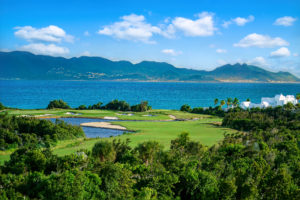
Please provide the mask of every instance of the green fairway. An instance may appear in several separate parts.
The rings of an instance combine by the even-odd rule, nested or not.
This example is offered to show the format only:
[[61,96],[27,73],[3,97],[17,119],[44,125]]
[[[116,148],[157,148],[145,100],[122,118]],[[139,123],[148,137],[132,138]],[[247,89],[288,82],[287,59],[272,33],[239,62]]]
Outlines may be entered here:
[[154,140],[158,141],[160,143],[167,149],[170,147],[170,142],[177,137],[180,133],[184,132],[188,132],[192,140],[201,142],[203,144],[210,146],[214,144],[223,139],[224,132],[231,133],[237,131],[230,129],[221,127],[213,125],[212,123],[221,121],[221,118],[211,118],[209,119],[205,119],[194,121],[181,121],[159,122],[141,122],[135,121],[115,122],[112,124],[118,124],[126,127],[131,130],[135,130],[135,133],[125,134],[119,136],[107,138],[100,139],[89,139],[85,140],[81,139],[74,141],[66,141],[62,142],[54,148],[54,153],[60,155],[64,155],[69,154],[81,149],[92,149],[93,145],[99,140],[110,140],[117,139],[126,140],[128,137],[131,141],[130,146],[134,147],[138,144],[145,141]]
[[[81,149],[86,149],[91,150],[95,143],[100,140],[109,140],[118,139],[125,140],[129,138],[131,142],[130,145],[133,147],[142,142],[152,140],[156,140],[167,149],[170,147],[170,142],[183,132],[189,132],[191,140],[201,142],[202,144],[210,146],[223,139],[224,132],[234,132],[234,130],[222,127],[214,124],[222,122],[221,118],[214,117],[207,115],[201,115],[188,113],[179,111],[167,110],[154,110],[142,113],[132,113],[132,116],[120,114],[127,114],[127,112],[100,110],[64,110],[57,109],[53,110],[9,110],[8,113],[14,115],[35,115],[54,114],[50,116],[65,116],[72,117],[65,114],[68,112],[74,112],[82,113],[81,117],[85,117],[102,118],[106,116],[113,117],[117,117],[121,119],[127,120],[131,119],[132,121],[120,121],[112,122],[113,124],[117,124],[125,127],[129,130],[135,131],[134,133],[130,133],[108,138],[92,138],[86,139],[82,138],[71,140],[60,141],[55,147],[52,147],[54,154],[61,156],[73,153]],[[9,155],[13,152],[11,151],[0,151],[0,162],[2,165],[4,161],[9,159]],[[170,115],[174,116],[178,119],[195,119],[188,121],[133,121],[135,120],[171,120]],[[144,116],[142,115],[156,115],[154,116]]]
[[206,118],[211,116],[206,115],[202,115],[189,113],[173,110],[152,110],[145,112],[124,112],[120,111],[102,110],[85,110],[63,109],[49,109],[51,110],[43,109],[26,110],[16,109],[7,109],[6,112],[11,115],[26,116],[34,116],[42,118],[45,117],[78,117],[97,118],[112,117],[116,117],[121,120],[169,120],[173,119],[168,115],[172,115],[180,119]]

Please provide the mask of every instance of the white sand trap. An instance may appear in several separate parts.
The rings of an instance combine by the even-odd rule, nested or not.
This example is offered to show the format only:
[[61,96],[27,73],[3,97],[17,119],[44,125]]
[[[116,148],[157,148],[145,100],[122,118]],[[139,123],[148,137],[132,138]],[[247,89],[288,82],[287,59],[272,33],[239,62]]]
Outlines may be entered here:
[[20,117],[33,117],[33,115],[20,115]]
[[64,114],[71,115],[83,115],[81,113],[67,112]]
[[114,125],[108,122],[89,122],[87,123],[82,123],[79,125],[84,126],[90,127],[103,128],[109,129],[122,130],[126,130],[126,128],[119,125]]
[[46,117],[54,115],[52,114],[45,114],[41,115],[35,115],[35,117]]
[[168,115],[171,119],[175,120],[177,118],[173,115]]
[[116,113],[116,115],[130,116],[134,115],[131,113],[126,114],[128,113]]
[[156,115],[147,114],[149,115],[143,115],[141,116],[148,117],[152,117]]
[[118,120],[118,117],[110,117],[106,116],[102,119],[114,120]]

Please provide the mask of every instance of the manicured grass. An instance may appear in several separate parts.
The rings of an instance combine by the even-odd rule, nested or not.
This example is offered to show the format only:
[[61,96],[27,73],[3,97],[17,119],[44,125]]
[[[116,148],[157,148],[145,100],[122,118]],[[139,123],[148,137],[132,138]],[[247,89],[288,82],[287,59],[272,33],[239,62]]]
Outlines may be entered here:
[[[82,138],[71,140],[60,141],[56,146],[52,148],[54,154],[61,156],[73,153],[81,149],[86,149],[91,150],[96,142],[100,140],[107,140],[111,141],[114,139],[126,140],[128,137],[132,148],[145,141],[153,140],[157,141],[165,147],[165,149],[169,149],[171,140],[175,139],[180,134],[183,132],[189,132],[191,140],[201,142],[202,144],[210,146],[217,143],[218,141],[222,140],[225,132],[237,132],[234,130],[214,125],[215,123],[219,123],[223,120],[214,116],[193,114],[179,111],[167,110],[154,110],[142,113],[133,113],[133,116],[122,115],[118,115],[115,113],[123,113],[125,112],[100,110],[64,110],[56,109],[54,110],[8,110],[9,114],[16,115],[32,115],[55,114],[55,116],[70,116],[65,114],[67,112],[73,112],[82,113],[81,117],[88,117],[103,118],[104,116],[117,117],[124,120],[170,120],[169,114],[177,118],[184,119],[193,119],[197,118],[197,120],[189,121],[117,121],[112,124],[118,124],[125,127],[129,130],[134,130],[135,133],[124,134],[119,136],[107,138],[94,138],[86,139]],[[11,149],[10,151],[0,151],[0,164],[3,164],[5,160],[9,160],[9,156],[12,152]],[[157,115],[153,117],[142,116],[145,115]]]
[[[7,112],[12,115],[28,115],[32,116],[50,114],[52,115],[46,117],[82,117],[97,118],[112,117],[116,117],[122,120],[170,120],[169,115],[173,115],[181,119],[186,119],[199,118],[200,115],[170,110],[152,110],[145,112],[123,112],[119,111],[101,110],[84,110],[62,109],[53,109],[49,110],[45,109],[28,110],[8,109]],[[65,114],[69,112],[74,113],[81,115],[75,115]],[[201,115],[201,117],[210,117],[207,115]],[[133,115],[126,115],[131,114]]]
[[[97,141],[102,140],[110,140],[117,139],[126,140],[128,137],[131,141],[130,146],[133,147],[137,146],[141,142],[152,140],[156,140],[166,148],[164,149],[169,149],[171,140],[175,139],[177,136],[183,132],[187,132],[190,134],[191,140],[200,142],[203,144],[210,146],[217,143],[218,141],[222,140],[225,132],[230,133],[237,131],[230,129],[213,125],[212,123],[221,121],[221,118],[212,118],[210,119],[205,119],[194,121],[181,121],[159,122],[135,122],[137,121],[114,122],[114,124],[118,124],[126,127],[131,130],[136,130],[136,133],[126,134],[121,135],[116,137],[106,138],[96,139],[98,138],[84,140],[82,139],[74,141],[65,141],[55,147],[54,153],[60,156],[76,152],[77,150],[84,149],[91,149]],[[70,145],[71,142],[75,145]]]

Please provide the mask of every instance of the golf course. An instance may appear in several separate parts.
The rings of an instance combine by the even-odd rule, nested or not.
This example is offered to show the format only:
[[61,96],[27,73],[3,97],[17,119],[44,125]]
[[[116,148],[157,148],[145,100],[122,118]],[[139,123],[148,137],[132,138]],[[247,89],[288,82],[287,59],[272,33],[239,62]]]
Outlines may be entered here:
[[[158,141],[166,150],[169,149],[171,140],[174,140],[181,133],[186,132],[190,134],[190,138],[194,141],[196,141],[208,146],[211,146],[223,139],[225,133],[237,132],[238,131],[220,126],[222,119],[215,116],[196,114],[174,110],[151,110],[144,112],[127,112],[107,110],[86,110],[64,109],[36,109],[32,110],[14,109],[6,109],[2,114],[6,112],[10,115],[13,115],[21,117],[31,117],[43,119],[52,118],[80,118],[103,119],[115,119],[108,122],[114,125],[118,125],[126,128],[127,131],[120,135],[112,137],[100,138],[99,137],[93,138],[82,137],[74,139],[65,140],[61,140],[55,145],[51,147],[53,153],[62,156],[73,153],[81,149],[86,149],[90,150],[93,148],[94,144],[101,140],[107,140],[111,141],[115,139],[123,141],[129,139],[130,141],[129,146],[134,147],[143,142],[153,140]],[[10,154],[14,152],[15,149],[10,149],[5,151],[0,151],[0,161],[1,165],[7,160],[9,160]]]

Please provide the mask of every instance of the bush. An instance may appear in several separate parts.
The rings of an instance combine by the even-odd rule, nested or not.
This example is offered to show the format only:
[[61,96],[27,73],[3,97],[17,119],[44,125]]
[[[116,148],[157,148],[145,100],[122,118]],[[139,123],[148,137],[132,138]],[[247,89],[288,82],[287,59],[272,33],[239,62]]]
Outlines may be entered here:
[[131,106],[131,111],[136,112],[145,112],[152,109],[152,107],[148,105],[148,101],[143,101],[139,104]]
[[34,118],[9,116],[6,113],[6,115],[0,115],[0,149],[5,150],[5,149],[14,148],[20,146],[48,146],[57,142],[57,140],[71,139],[85,136],[83,131],[81,127],[68,124],[61,120],[57,119],[55,124],[48,120],[42,120]]
[[181,105],[180,111],[189,112],[193,111],[192,110],[190,106],[186,104],[185,103],[182,107]]
[[47,107],[47,109],[59,108],[64,109],[69,109],[71,108],[67,103],[62,100],[53,100],[52,102],[51,100]]
[[96,158],[100,160],[101,162],[108,161],[112,162],[113,161],[116,159],[116,152],[112,143],[110,142],[104,141],[100,141],[95,144],[92,150],[92,155]]
[[80,105],[78,108],[78,110],[86,110],[88,108],[84,105]]
[[105,106],[104,108],[110,110],[115,110],[126,111],[130,111],[131,109],[130,105],[126,102],[124,101],[120,101],[116,99],[117,100],[114,100],[110,102],[106,105]]
[[4,110],[6,108],[0,101],[0,110]]

